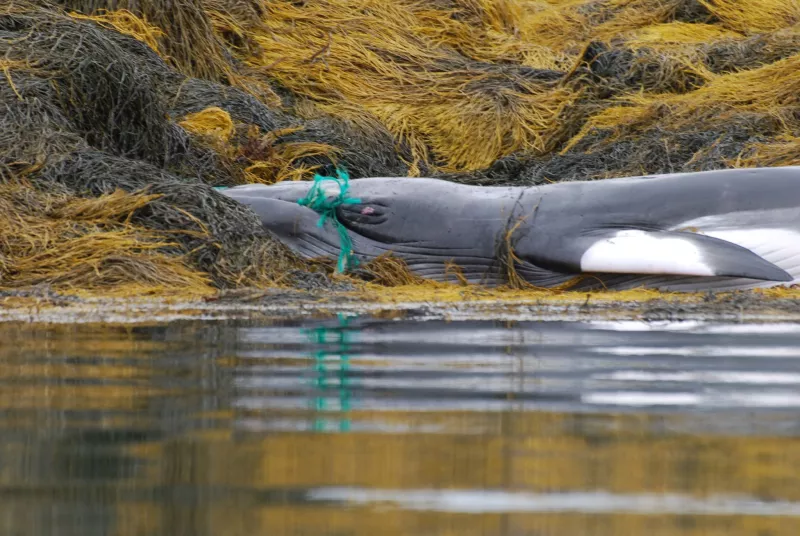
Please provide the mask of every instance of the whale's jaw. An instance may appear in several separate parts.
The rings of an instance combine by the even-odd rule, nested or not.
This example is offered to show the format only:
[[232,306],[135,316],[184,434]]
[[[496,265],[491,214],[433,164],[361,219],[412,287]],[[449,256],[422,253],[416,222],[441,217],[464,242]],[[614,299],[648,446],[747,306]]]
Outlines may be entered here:
[[[446,251],[438,250],[416,249],[407,245],[398,247],[368,239],[348,231],[353,247],[353,252],[360,267],[378,258],[387,256],[400,259],[412,274],[431,281],[475,284],[489,286],[498,286],[508,283],[508,278],[500,262],[490,257],[483,258],[474,256],[462,257],[455,255],[448,255]],[[275,233],[277,238],[298,255],[309,260],[325,259],[331,261],[337,261],[341,251],[340,236],[334,231],[325,229],[299,235],[295,234]]]

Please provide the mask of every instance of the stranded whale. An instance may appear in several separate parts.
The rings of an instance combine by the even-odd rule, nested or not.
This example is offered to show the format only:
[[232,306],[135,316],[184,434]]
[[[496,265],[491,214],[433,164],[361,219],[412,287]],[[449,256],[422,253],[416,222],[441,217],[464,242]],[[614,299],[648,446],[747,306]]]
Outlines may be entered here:
[[[726,290],[788,284],[800,279],[800,167],[727,170],[563,183],[528,187],[477,187],[424,178],[372,178],[351,180],[349,194],[360,202],[338,206],[336,215],[351,237],[355,256],[363,261],[388,253],[402,258],[418,276],[439,280],[451,278],[454,265],[469,282],[493,285],[508,283],[511,264],[516,274],[532,285],[542,287],[569,285],[576,289],[645,287],[679,291]],[[226,189],[222,193],[251,207],[278,238],[302,256],[337,258],[341,239],[331,220],[318,228],[319,214],[297,202],[309,193],[312,182],[302,181],[270,185],[249,185]]]

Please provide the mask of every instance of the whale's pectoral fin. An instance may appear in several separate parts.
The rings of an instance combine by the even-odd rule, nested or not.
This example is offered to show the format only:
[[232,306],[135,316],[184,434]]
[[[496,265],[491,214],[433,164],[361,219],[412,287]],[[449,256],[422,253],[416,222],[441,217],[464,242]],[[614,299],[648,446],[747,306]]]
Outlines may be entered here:
[[751,251],[734,243],[696,233],[658,230],[654,231],[634,229],[610,229],[596,231],[578,236],[561,238],[570,246],[559,248],[559,253],[553,258],[547,253],[548,259],[561,266],[577,269],[581,272],[602,273],[650,274],[737,277],[773,281],[789,281],[793,279],[789,273]]

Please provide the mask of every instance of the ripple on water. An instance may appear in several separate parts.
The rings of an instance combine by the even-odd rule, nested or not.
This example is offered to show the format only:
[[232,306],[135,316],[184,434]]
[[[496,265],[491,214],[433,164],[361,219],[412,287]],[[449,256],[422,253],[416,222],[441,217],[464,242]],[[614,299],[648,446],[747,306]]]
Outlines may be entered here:
[[266,325],[250,322],[181,322],[141,327],[0,325],[0,534],[354,534],[423,534],[704,535],[800,535],[800,328],[793,324],[617,323],[432,321],[415,322],[342,316],[318,321],[287,320]]

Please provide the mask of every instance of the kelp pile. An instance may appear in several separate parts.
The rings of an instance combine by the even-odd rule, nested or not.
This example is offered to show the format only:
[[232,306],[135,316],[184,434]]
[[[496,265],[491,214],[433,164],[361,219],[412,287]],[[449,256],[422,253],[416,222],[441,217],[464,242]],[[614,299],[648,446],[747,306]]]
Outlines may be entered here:
[[[301,179],[343,168],[353,176],[432,176],[477,184],[521,184],[747,166],[790,165],[800,161],[800,2],[793,0],[237,0],[140,1],[136,0],[11,0],[0,9],[0,289],[47,285],[53,288],[125,293],[206,292],[214,288],[327,285],[330,265],[302,262],[269,236],[253,213],[216,192],[214,186]],[[387,262],[363,272],[382,284],[409,280],[398,266]]]

